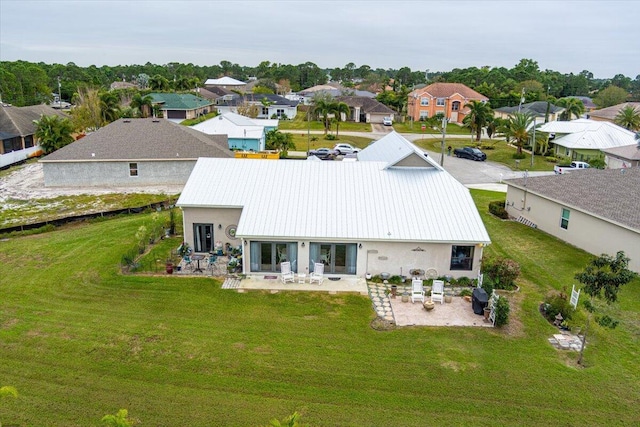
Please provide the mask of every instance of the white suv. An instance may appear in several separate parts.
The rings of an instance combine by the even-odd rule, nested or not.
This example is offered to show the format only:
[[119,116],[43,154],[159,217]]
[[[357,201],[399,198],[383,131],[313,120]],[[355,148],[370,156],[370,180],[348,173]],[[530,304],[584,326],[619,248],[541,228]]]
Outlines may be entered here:
[[383,125],[386,126],[392,126],[392,121],[391,117],[384,117],[383,120]]
[[340,143],[342,144],[336,144],[333,149],[336,154],[341,155],[347,154],[358,153],[359,149],[352,146],[352,145],[344,143]]

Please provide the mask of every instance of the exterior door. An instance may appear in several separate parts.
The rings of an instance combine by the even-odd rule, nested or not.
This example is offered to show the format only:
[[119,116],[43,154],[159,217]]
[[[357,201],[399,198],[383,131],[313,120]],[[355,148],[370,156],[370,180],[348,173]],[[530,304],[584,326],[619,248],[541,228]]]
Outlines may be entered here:
[[205,253],[213,251],[213,224],[197,224],[197,223],[193,225],[194,237],[194,252],[205,252]]
[[251,260],[251,271],[256,272],[278,272],[281,270],[280,263],[287,261],[291,263],[291,268],[295,273],[297,270],[297,243],[293,242],[251,242],[250,256]]
[[356,244],[324,243],[312,243],[310,249],[310,271],[312,271],[315,263],[321,263],[325,265],[324,273],[332,274],[356,274],[357,256],[357,251]]

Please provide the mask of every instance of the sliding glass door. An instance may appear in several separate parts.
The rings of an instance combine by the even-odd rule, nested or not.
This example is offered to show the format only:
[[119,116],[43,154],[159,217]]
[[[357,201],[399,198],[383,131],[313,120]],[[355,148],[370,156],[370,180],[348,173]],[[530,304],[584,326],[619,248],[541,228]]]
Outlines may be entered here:
[[310,271],[313,271],[314,263],[321,263],[325,265],[324,272],[332,274],[356,274],[357,256],[357,248],[356,244],[324,243],[310,243]]
[[252,241],[250,246],[251,272],[280,272],[280,263],[287,261],[291,263],[291,267],[294,272],[297,272],[297,242],[260,242]]

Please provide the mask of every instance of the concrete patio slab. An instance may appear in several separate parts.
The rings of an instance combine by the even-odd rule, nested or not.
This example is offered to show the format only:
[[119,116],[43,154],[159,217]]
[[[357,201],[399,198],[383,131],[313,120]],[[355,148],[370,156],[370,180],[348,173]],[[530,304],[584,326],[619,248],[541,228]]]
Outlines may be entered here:
[[394,299],[390,299],[395,322],[397,326],[461,326],[487,327],[492,327],[491,322],[485,322],[483,315],[476,315],[473,311],[471,303],[466,301],[461,297],[453,297],[451,303],[436,303],[434,309],[430,311],[426,311],[420,302],[413,303],[409,302],[403,303],[399,297]]
[[240,291],[255,290],[286,291],[327,292],[331,294],[344,293],[356,293],[362,295],[368,295],[368,290],[365,278],[351,277],[338,277],[339,280],[331,280],[326,276],[321,284],[316,283],[308,284],[308,277],[304,283],[299,283],[297,279],[294,283],[283,283],[280,278],[279,274],[270,275],[251,275],[239,281],[237,288],[240,293]]

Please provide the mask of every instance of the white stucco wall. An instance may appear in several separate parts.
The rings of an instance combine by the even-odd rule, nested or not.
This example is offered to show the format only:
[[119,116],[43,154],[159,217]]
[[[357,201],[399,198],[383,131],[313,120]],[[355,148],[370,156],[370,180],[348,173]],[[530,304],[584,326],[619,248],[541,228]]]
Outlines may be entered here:
[[[195,164],[195,160],[172,161],[107,161],[85,162],[43,162],[43,167],[45,186],[49,187],[62,186],[115,186],[166,185],[174,185],[185,184]],[[137,163],[138,176],[130,176],[129,163]]]
[[237,238],[231,238],[226,235],[226,231],[229,226],[237,226],[241,213],[241,208],[235,208],[218,209],[208,208],[191,208],[185,207],[183,210],[183,218],[184,240],[192,247],[194,247],[193,224],[196,223],[213,224],[213,242],[222,241],[223,247],[228,243],[232,246],[236,247],[241,244],[241,240]]
[[568,208],[570,212],[568,228],[564,229],[560,227],[561,218],[563,205],[531,194],[526,195],[526,204],[521,200],[525,199],[524,191],[509,186],[506,199],[509,204],[513,201],[514,205],[506,208],[510,216],[517,218],[521,215],[536,224],[537,228],[594,255],[598,256],[604,253],[613,256],[619,251],[624,251],[626,256],[630,258],[629,268],[640,273],[640,233],[595,217],[575,209]]

